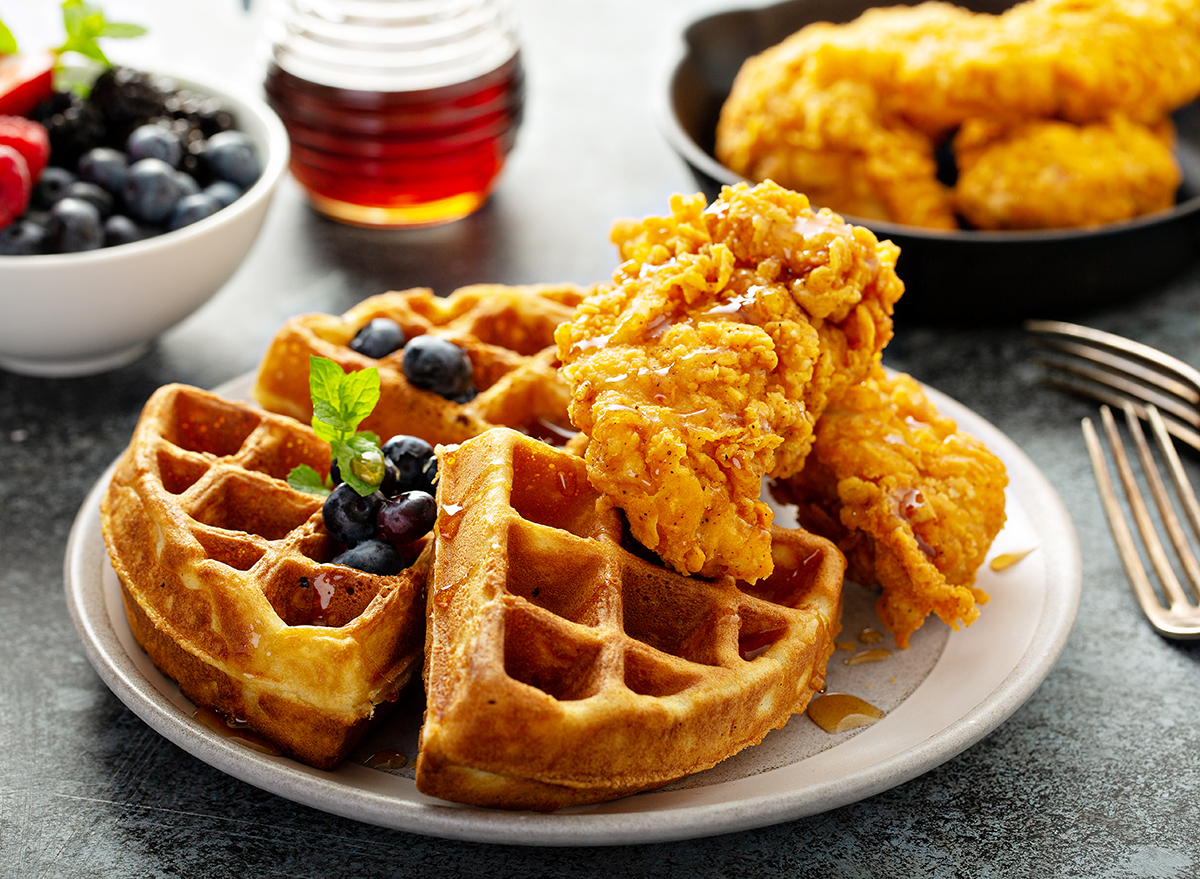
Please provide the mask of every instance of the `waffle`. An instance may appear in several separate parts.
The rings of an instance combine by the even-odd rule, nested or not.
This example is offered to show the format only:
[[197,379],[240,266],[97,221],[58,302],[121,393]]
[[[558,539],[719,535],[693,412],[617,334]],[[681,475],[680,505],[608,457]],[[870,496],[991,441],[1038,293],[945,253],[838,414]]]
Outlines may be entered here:
[[[562,445],[573,433],[567,412],[570,393],[558,377],[554,329],[573,314],[585,291],[569,285],[521,286],[477,285],[463,288],[442,299],[426,288],[371,296],[341,316],[308,313],[289,320],[275,336],[259,368],[252,394],[266,409],[309,422],[312,412],[308,380],[310,354],[326,357],[348,371],[378,366],[381,383],[381,401],[359,429],[373,431],[385,439],[398,434],[416,435],[431,443],[458,443],[496,425],[508,426]],[[409,338],[426,333],[439,335],[465,349],[472,362],[478,396],[462,405],[408,384],[402,369],[403,348],[377,361],[346,347],[363,326],[376,317],[388,317],[398,322]]]
[[597,502],[582,459],[508,429],[496,429],[440,453],[439,517],[426,632],[425,671],[427,705],[416,769],[417,789],[432,796],[479,806],[542,810],[612,799],[659,786],[716,764],[780,727],[820,689],[839,622],[844,558],[831,543],[802,531],[772,528],[775,574],[751,587],[727,577],[709,581],[684,577],[668,569],[629,539],[621,513]]
[[372,575],[328,562],[342,547],[326,532],[321,519],[322,498],[292,490],[284,480],[292,467],[303,462],[327,473],[330,448],[303,424],[184,385],[168,385],[151,396],[102,501],[102,526],[133,634],[159,669],[174,680],[188,699],[252,730],[283,753],[322,769],[338,764],[419,666],[424,625],[424,590],[433,541],[414,546],[412,567],[395,576]]

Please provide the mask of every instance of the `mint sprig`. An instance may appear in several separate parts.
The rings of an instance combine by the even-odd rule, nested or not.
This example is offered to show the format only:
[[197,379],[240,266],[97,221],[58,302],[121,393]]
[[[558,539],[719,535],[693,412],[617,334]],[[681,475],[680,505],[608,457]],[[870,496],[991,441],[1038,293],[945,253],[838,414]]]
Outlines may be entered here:
[[[90,59],[105,67],[113,66],[99,44],[100,39],[129,39],[144,35],[148,29],[137,24],[108,21],[99,5],[84,0],[64,0],[61,5],[66,39],[61,45],[51,50],[56,58],[56,78],[61,79],[60,88],[68,87],[84,96],[90,88],[90,79],[83,73],[63,66],[62,59],[63,54],[75,53]],[[18,54],[19,48],[17,38],[4,22],[0,20],[0,55]]]
[[74,52],[97,61],[106,66],[112,65],[97,41],[102,38],[127,39],[145,35],[147,28],[134,24],[108,21],[100,7],[85,0],[64,0],[62,7],[66,41],[54,51],[60,56],[68,52]]
[[[313,406],[312,427],[317,436],[330,444],[331,464],[336,462],[341,476],[359,495],[366,496],[378,489],[385,473],[379,437],[370,431],[358,431],[359,425],[374,409],[380,397],[380,383],[378,371],[375,367],[348,373],[331,360],[313,354],[310,358],[310,392]],[[308,465],[298,465],[288,474],[288,482],[294,489],[309,493],[327,495],[332,489],[332,481]]]

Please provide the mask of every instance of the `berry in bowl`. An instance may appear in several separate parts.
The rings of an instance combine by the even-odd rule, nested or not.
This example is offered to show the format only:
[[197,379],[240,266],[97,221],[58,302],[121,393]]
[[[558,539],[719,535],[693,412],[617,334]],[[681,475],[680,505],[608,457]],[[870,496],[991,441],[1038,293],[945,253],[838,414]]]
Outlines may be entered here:
[[116,67],[101,72],[85,98],[68,91],[55,91],[21,114],[0,114],[0,368],[19,373],[49,376],[85,375],[115,368],[140,356],[157,337],[198,309],[227,282],[251,248],[288,159],[287,135],[277,116],[262,102],[198,82]]

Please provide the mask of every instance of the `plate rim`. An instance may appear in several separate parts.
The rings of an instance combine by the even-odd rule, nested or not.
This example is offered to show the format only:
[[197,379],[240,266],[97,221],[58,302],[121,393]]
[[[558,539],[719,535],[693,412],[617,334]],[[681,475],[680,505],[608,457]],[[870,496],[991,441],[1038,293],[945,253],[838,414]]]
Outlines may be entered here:
[[[1002,723],[1029,698],[1053,668],[1071,632],[1082,593],[1082,554],[1068,510],[1051,484],[1027,455],[1000,430],[956,400],[921,384],[938,408],[1007,462],[1011,488],[1051,519],[1065,544],[1046,558],[1041,610],[1027,647],[1005,677],[973,707],[916,745],[832,779],[777,793],[661,810],[597,813],[546,814],[475,809],[428,798],[414,790],[414,800],[401,802],[393,796],[349,785],[333,773],[315,770],[281,758],[266,758],[191,721],[144,677],[122,645],[109,619],[103,588],[94,589],[85,571],[108,563],[102,539],[96,547],[100,497],[117,463],[113,461],[91,488],[72,525],[64,559],[64,586],[69,612],[90,663],[116,696],[155,731],[213,768],[281,797],[342,817],[427,836],[476,842],[552,846],[643,844],[691,839],[763,827],[814,815],[873,796],[930,771],[978,742]],[[245,382],[245,375],[219,386],[218,392]]]

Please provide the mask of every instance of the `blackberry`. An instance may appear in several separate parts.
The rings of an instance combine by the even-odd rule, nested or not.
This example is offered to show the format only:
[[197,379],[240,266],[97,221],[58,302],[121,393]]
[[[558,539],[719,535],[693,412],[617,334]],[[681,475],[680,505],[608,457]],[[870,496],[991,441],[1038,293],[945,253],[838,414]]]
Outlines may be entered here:
[[106,143],[106,127],[103,115],[97,108],[72,95],[69,102],[64,109],[51,115],[44,123],[50,141],[52,161],[60,167],[74,168],[81,157],[90,150]]
[[29,118],[40,123],[44,124],[54,115],[62,112],[71,106],[73,102],[82,102],[69,91],[56,91],[35,107],[33,111],[29,114]]
[[232,113],[223,105],[219,99],[198,95],[186,89],[180,89],[166,97],[166,109],[174,119],[184,121],[199,131],[202,137],[207,138],[219,132],[234,128],[236,121]]
[[166,114],[165,102],[166,96],[152,74],[123,67],[113,67],[100,74],[94,82],[88,102],[101,112],[108,125],[107,145],[122,148],[133,130],[154,118]]

